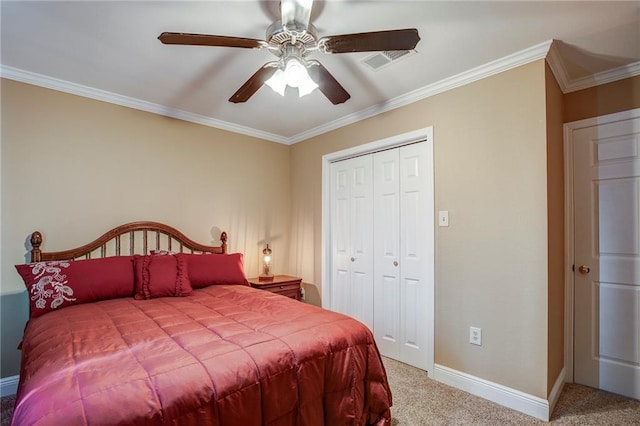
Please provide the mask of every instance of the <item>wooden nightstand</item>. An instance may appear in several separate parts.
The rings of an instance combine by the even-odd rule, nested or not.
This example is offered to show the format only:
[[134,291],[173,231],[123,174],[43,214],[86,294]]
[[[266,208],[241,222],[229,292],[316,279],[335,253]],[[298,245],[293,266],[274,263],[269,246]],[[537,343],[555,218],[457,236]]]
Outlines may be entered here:
[[260,281],[258,277],[248,279],[248,281],[252,287],[283,295],[297,300],[301,300],[301,284],[302,278],[284,275],[275,275],[272,281]]

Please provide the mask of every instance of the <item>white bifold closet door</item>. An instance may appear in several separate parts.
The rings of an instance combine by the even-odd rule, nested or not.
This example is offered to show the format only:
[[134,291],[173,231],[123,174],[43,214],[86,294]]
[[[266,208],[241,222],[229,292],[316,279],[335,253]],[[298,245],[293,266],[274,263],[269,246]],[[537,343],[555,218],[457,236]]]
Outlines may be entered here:
[[433,267],[429,258],[433,245],[429,238],[428,227],[433,228],[429,206],[429,197],[433,198],[429,154],[425,143],[418,143],[374,154],[374,336],[381,352],[385,355],[423,369],[427,369],[427,309],[425,305],[427,298],[427,274]]
[[428,273],[433,271],[433,231],[431,204],[433,198],[432,163],[426,142],[408,145],[338,162],[332,164],[332,282],[332,307],[365,323],[373,332],[380,351],[383,355],[427,370],[428,310],[426,306]]
[[372,156],[367,155],[333,163],[331,167],[332,191],[331,201],[332,245],[332,297],[331,306],[337,311],[358,319],[373,330],[374,301],[373,284],[373,205]]

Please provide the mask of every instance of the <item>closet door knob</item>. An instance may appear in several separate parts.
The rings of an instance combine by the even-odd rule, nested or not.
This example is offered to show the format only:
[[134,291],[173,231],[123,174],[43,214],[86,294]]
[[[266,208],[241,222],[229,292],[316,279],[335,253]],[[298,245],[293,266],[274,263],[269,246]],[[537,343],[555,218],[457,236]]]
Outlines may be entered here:
[[351,257],[350,259],[352,263],[353,262],[355,261],[355,257]]
[[398,266],[398,262],[396,261],[394,261],[393,264],[396,268]]

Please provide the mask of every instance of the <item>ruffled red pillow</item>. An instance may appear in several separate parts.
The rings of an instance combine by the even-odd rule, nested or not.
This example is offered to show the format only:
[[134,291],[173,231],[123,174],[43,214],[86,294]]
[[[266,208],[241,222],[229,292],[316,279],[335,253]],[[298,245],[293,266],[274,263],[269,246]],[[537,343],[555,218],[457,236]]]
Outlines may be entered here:
[[189,281],[187,262],[183,253],[159,256],[153,255],[135,255],[134,260],[135,282],[135,298],[139,300],[163,297],[178,297],[191,295],[193,291]]
[[217,284],[249,285],[243,268],[243,253],[236,253],[232,254],[185,254],[189,268],[189,279],[192,287],[197,289]]
[[31,317],[36,317],[52,310],[61,308],[71,305],[101,300],[124,297],[131,297],[134,289],[134,278],[132,262],[133,256],[116,256],[103,258],[71,261],[52,261],[15,265],[18,272],[22,278],[29,294]]

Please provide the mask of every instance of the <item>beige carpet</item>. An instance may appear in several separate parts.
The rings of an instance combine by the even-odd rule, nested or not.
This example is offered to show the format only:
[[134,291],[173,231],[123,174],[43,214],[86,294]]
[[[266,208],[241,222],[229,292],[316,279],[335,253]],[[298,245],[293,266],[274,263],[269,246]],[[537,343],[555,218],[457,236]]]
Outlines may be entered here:
[[[542,425],[546,423],[524,414],[504,407],[435,381],[428,378],[426,372],[388,358],[383,358],[393,395],[394,405],[392,409],[392,426],[465,425]],[[640,402],[579,385],[567,384],[563,390],[550,422],[555,425],[640,425]],[[1,399],[2,405],[0,426],[8,425],[13,409],[14,397],[6,397]]]
[[0,400],[0,425],[5,426],[9,425],[15,402],[15,395],[11,396],[3,397]]
[[[542,425],[547,423],[535,418],[499,405],[428,378],[426,372],[388,358],[383,358],[393,396],[392,419],[393,426],[454,425]],[[640,402],[583,386],[571,384],[566,384],[552,415],[551,424],[564,425],[640,425]]]

